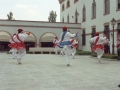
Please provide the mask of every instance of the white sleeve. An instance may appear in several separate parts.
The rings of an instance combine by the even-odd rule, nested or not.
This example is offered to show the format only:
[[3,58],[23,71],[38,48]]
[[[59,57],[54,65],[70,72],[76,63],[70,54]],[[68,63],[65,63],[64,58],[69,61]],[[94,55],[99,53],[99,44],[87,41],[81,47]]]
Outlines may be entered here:
[[105,40],[107,38],[105,37],[101,37],[102,40]]
[[71,37],[74,37],[78,34],[73,33],[75,34],[71,34],[70,32],[67,32],[70,38]]
[[28,36],[28,34],[21,34],[21,35],[23,38],[27,38]]
[[91,43],[95,42],[94,41],[94,38],[92,38],[88,41]]
[[59,43],[59,40],[57,40],[56,43]]
[[78,44],[78,41],[75,40],[75,44]]

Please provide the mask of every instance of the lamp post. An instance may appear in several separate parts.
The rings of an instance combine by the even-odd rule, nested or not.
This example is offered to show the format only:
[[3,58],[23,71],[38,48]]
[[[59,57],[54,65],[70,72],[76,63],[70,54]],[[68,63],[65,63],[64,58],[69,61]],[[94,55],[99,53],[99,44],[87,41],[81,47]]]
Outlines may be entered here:
[[112,50],[112,54],[114,54],[114,25],[116,24],[116,20],[114,18],[110,21],[111,23],[111,24],[113,27],[113,37]]

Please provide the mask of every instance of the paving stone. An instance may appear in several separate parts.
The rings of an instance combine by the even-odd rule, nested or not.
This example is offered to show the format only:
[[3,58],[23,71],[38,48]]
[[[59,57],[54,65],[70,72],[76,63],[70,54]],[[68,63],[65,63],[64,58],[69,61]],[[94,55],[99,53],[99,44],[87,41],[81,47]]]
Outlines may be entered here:
[[95,58],[91,58],[88,56],[75,56],[75,59],[72,59],[72,57],[70,57],[70,66],[67,66],[66,64],[65,57],[59,55],[49,54],[27,54],[23,57],[22,62],[23,63],[19,65],[16,59],[12,59],[12,55],[10,54],[1,53],[0,56],[0,90],[118,90],[120,89],[116,86],[119,84],[120,84],[120,61],[116,61],[102,60],[102,63],[99,63]]

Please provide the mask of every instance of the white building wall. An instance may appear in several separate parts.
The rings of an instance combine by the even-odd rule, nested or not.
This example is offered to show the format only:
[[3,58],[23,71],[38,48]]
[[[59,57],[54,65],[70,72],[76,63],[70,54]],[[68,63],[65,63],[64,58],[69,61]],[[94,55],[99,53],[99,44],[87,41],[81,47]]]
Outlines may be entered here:
[[[81,28],[85,28],[86,32],[86,34],[88,34],[90,35],[86,35],[86,45],[84,46],[82,46],[82,50],[87,51],[89,50],[90,52],[90,48],[89,39],[91,38],[91,34],[90,34],[92,31],[92,30],[91,26],[95,25],[96,26],[96,30],[97,32],[101,32],[104,31],[104,23],[108,22],[110,23],[109,26],[110,30],[112,30],[113,29],[111,24],[110,21],[113,19],[111,18],[116,18],[114,19],[119,20],[120,18],[120,11],[116,11],[117,9],[117,0],[110,0],[110,14],[106,15],[104,15],[104,0],[95,0],[96,4],[96,17],[95,19],[91,19],[92,17],[92,6],[93,0],[78,0],[78,2],[74,4],[74,0],[70,0],[70,7],[66,9],[66,6],[67,0],[65,0],[61,5],[60,3],[61,8],[63,3],[64,3],[65,7],[65,9],[62,13],[61,11],[61,17],[60,19],[62,23],[62,19],[64,15],[64,22],[67,22],[67,16],[69,12],[69,14],[70,22],[74,23],[76,21],[74,20],[73,20],[71,16],[73,15],[74,17],[76,8],[79,14],[78,19],[78,23],[81,23]],[[83,5],[85,5],[86,9],[86,22],[82,22],[82,13]],[[110,34],[110,46],[112,52],[112,37]],[[114,41],[116,41],[117,34],[115,31],[115,37]],[[115,29],[117,29],[117,23],[115,26]],[[103,32],[102,34],[99,35],[102,36],[103,36]],[[111,33],[113,32],[109,32]]]
[[[21,28],[25,31],[30,31],[34,36],[35,34],[35,36],[37,40],[37,44],[39,44],[41,36],[45,33],[50,32],[54,34],[59,38],[62,31],[62,27],[65,26],[67,26],[71,33],[76,33],[77,31],[79,35],[81,35],[81,27],[80,29],[81,25],[79,24],[63,23],[51,23],[47,22],[33,21],[24,21],[16,20],[12,21],[6,20],[0,20],[0,31],[5,31],[11,34],[12,35],[15,33],[17,33],[17,31],[20,27]],[[79,49],[81,49],[81,43],[79,46]],[[81,39],[81,38],[80,36],[77,38]]]

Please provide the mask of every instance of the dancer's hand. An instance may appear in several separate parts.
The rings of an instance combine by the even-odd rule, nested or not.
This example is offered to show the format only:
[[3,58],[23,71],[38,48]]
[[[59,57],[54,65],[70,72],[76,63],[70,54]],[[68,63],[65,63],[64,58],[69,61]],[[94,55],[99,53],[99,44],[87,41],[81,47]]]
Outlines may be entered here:
[[25,33],[29,35],[30,35],[30,32]]
[[78,32],[75,33],[78,34]]

